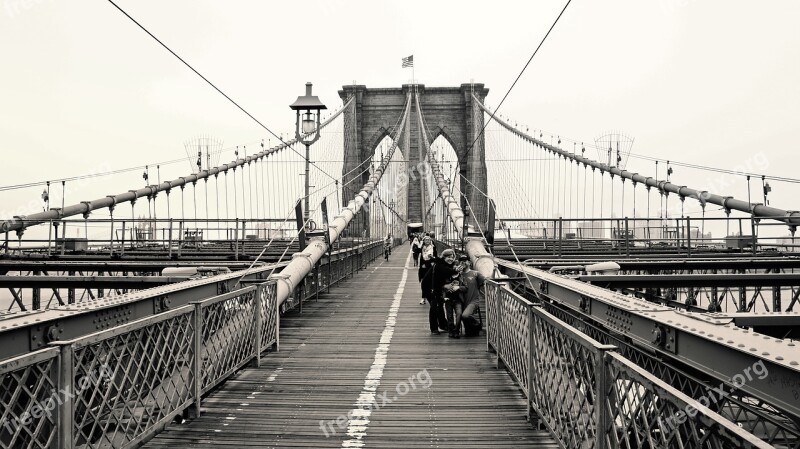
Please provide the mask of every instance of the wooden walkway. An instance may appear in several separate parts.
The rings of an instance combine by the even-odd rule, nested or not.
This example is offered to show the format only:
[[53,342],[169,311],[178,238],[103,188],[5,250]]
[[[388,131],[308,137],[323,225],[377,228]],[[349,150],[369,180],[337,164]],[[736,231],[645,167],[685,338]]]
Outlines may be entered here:
[[486,352],[485,337],[450,339],[446,334],[430,335],[427,319],[429,305],[420,305],[416,268],[404,269],[408,253],[408,245],[396,248],[388,263],[381,259],[330,292],[305,306],[302,314],[293,313],[281,318],[281,351],[264,355],[261,368],[246,368],[204,399],[201,418],[170,426],[145,446],[151,448],[301,448],[356,447],[395,448],[557,448],[547,431],[534,430],[526,420],[525,398],[504,370],[494,368],[494,356]]

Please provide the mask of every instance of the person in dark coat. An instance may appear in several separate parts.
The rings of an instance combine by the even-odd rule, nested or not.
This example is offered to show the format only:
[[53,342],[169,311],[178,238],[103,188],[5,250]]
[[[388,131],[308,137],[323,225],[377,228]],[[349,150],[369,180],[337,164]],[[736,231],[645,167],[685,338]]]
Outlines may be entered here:
[[432,293],[430,302],[429,321],[431,333],[436,334],[440,333],[439,329],[448,329],[448,325],[444,310],[444,286],[450,283],[453,276],[458,273],[455,263],[456,259],[455,251],[451,249],[447,249],[442,252],[442,258],[436,259],[430,272],[431,292]]
[[429,303],[432,296],[432,275],[431,271],[434,263],[437,257],[437,249],[431,238],[426,236],[423,239],[419,252],[419,259],[418,278],[420,282],[422,293],[422,299],[420,300],[420,304],[425,304],[426,299]]
[[414,234],[413,240],[411,244],[411,249],[413,261],[413,266],[417,267],[419,264],[419,260],[422,249],[422,240],[418,234]]

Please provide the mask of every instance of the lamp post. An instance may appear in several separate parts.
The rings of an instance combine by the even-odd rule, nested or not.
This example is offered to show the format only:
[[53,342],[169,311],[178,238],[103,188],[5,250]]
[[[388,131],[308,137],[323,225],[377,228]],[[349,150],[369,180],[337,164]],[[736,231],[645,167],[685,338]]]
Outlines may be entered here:
[[[304,222],[308,223],[310,214],[309,209],[310,202],[309,193],[310,151],[310,145],[317,141],[320,136],[320,111],[327,108],[317,97],[312,95],[312,83],[306,82],[306,92],[304,96],[299,96],[295,102],[289,106],[291,109],[296,111],[296,132],[295,136],[297,141],[305,145],[305,183],[304,212]],[[301,125],[301,110],[302,111],[302,128]]]

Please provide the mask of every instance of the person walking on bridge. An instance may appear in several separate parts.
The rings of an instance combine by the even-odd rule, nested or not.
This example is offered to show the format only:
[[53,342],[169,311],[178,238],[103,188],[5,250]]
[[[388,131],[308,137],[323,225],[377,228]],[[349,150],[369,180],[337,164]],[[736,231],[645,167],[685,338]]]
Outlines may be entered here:
[[418,266],[422,245],[419,234],[415,233],[411,244],[411,249],[413,261],[413,266]]
[[420,247],[418,275],[422,292],[420,304],[425,304],[426,300],[429,302],[432,295],[432,280],[430,271],[432,270],[433,264],[437,256],[437,250],[430,237],[425,236]]
[[391,250],[393,242],[392,234],[388,234],[384,241],[384,253],[385,259],[387,262],[390,254],[391,254]]

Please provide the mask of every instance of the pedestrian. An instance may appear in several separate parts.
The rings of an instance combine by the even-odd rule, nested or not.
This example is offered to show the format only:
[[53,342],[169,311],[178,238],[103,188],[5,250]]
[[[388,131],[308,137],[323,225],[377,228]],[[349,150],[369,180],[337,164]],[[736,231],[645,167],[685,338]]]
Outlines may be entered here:
[[[484,290],[485,278],[482,274],[475,270],[471,269],[471,264],[468,257],[463,256],[461,263],[461,269],[459,275],[459,284],[458,289],[460,293],[463,308],[460,317],[465,329],[465,336],[475,336],[479,335],[481,328],[481,320],[473,316],[477,309],[479,311],[479,305],[484,296]],[[460,333],[461,327],[459,322],[456,326],[456,331]]]
[[384,252],[385,260],[388,261],[392,246],[393,242],[393,240],[391,234],[388,234],[385,240],[384,241]]
[[[447,249],[442,252],[442,257],[439,259],[435,259],[432,270],[432,292],[431,299],[429,300],[431,308],[429,312],[429,323],[431,328],[431,332],[437,334],[439,329],[448,329],[448,323],[444,311],[444,301],[445,297],[444,286],[451,282],[453,275],[458,273],[455,266],[456,260],[455,250]],[[437,332],[433,332],[434,326],[438,327]]]
[[415,233],[411,244],[411,249],[413,262],[413,266],[418,266],[419,262],[419,256],[421,252],[422,244],[419,234]]
[[428,303],[432,294],[432,275],[431,271],[437,255],[437,251],[435,246],[429,237],[423,237],[420,249],[419,259],[418,278],[420,282],[422,293],[422,298],[419,303],[424,305],[427,299]]
[[[448,334],[449,338],[460,338],[461,318],[463,308],[462,293],[461,294],[462,285],[459,278],[459,272],[451,275],[450,282],[443,287],[444,297],[444,303],[446,318],[448,325]],[[456,270],[460,270],[460,266],[456,266]]]

